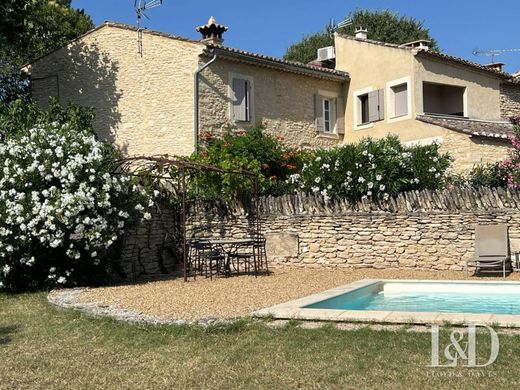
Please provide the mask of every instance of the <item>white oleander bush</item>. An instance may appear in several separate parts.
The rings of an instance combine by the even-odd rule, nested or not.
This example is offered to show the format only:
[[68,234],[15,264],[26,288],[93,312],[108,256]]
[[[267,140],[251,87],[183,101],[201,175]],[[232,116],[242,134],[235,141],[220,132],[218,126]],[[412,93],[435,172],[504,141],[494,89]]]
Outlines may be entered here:
[[149,218],[148,208],[150,201],[147,191],[130,176],[112,174],[116,161],[120,156],[114,147],[97,139],[89,123],[93,119],[76,107],[61,110],[56,104],[47,111],[40,111],[35,106],[23,104],[33,112],[29,118],[26,114],[15,132],[12,127],[0,144],[0,289],[16,291],[103,282],[115,264],[111,249],[123,233],[127,225],[141,218]]
[[439,145],[435,144],[421,146],[404,146],[395,135],[378,140],[367,138],[355,144],[349,144],[328,150],[320,149],[316,150],[311,157],[303,166],[299,172],[291,175],[287,181],[288,188],[309,193],[320,194],[326,199],[335,198],[345,198],[355,202],[364,199],[371,200],[387,200],[391,197],[405,191],[428,189],[432,190],[443,188],[450,169],[451,162],[450,155],[439,153]]

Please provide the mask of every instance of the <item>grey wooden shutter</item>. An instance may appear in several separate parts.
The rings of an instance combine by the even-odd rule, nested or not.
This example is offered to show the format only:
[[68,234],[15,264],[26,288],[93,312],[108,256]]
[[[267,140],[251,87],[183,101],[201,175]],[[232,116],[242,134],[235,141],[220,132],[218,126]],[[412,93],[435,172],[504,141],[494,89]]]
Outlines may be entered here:
[[380,89],[375,91],[369,92],[368,96],[369,106],[369,122],[373,122],[385,119],[384,118],[384,90]]
[[407,84],[404,84],[393,87],[395,109],[394,114],[395,117],[403,116],[408,114],[408,97]]
[[57,99],[59,102],[59,80],[58,75],[48,76],[49,77],[31,79],[31,83],[30,86],[31,90],[31,94],[34,100],[38,102],[42,107],[47,108],[49,104],[50,99],[53,98]]
[[370,122],[374,122],[379,120],[379,91],[376,90],[368,93],[368,121]]
[[336,100],[337,124],[337,133],[340,134],[345,134],[345,113],[344,100],[341,98],[337,98]]
[[246,112],[246,87],[247,89],[246,81],[242,79],[235,78],[232,83],[233,95],[233,121],[247,121]]
[[379,89],[378,92],[378,108],[379,120],[384,120],[384,89]]
[[315,118],[316,128],[317,132],[324,132],[325,128],[324,122],[323,103],[323,97],[319,95],[316,94],[314,97],[314,104]]

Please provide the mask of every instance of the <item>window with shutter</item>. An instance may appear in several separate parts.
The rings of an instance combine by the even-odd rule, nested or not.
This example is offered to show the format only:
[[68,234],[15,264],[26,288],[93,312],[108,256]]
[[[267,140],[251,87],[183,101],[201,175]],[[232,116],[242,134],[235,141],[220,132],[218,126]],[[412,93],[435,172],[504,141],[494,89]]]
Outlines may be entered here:
[[341,98],[337,98],[336,101],[337,122],[337,133],[340,134],[345,134],[345,113],[344,100]]
[[325,96],[317,93],[314,97],[315,121],[317,132],[326,133],[335,133],[337,126],[337,99],[332,92],[322,92]]
[[323,97],[317,94],[314,97],[315,120],[316,127],[316,131],[319,132],[324,132],[325,130],[324,119],[324,108]]
[[367,94],[363,94],[365,95],[361,95],[357,98],[359,99],[360,111],[360,123],[358,124],[364,124],[369,123],[369,95]]
[[31,94],[34,100],[38,102],[42,107],[47,107],[51,98],[59,99],[59,79],[57,75],[40,78],[31,78]]
[[363,94],[357,95],[357,121],[356,126],[364,125],[384,119],[384,92],[383,88],[378,90],[372,91]]
[[230,95],[231,105],[231,118],[233,122],[253,122],[253,86],[251,78],[241,77],[236,77],[231,75]]
[[394,101],[394,113],[393,117],[397,117],[404,116],[408,114],[408,94],[407,83],[391,87],[393,95]]
[[378,120],[384,120],[384,111],[385,113],[384,106],[384,89],[379,89],[378,92],[378,108],[377,106],[378,114]]

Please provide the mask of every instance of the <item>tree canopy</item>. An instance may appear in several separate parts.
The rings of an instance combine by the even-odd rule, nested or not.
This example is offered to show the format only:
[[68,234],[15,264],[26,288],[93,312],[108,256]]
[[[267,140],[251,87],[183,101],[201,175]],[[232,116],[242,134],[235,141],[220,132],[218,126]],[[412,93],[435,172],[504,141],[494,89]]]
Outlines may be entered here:
[[83,10],[73,9],[71,5],[71,0],[5,0],[0,3],[0,104],[4,103],[8,104],[18,98],[27,98],[29,87],[27,77],[19,70],[20,66],[53,50],[58,48],[94,27],[92,20]]
[[0,3],[0,58],[19,66],[33,59],[43,55],[63,45],[94,27],[92,20],[83,10],[73,9],[71,5],[71,0],[5,0]]
[[[354,36],[356,27],[361,26],[368,29],[368,38],[374,40],[390,43],[400,44],[421,39],[426,39],[432,41],[430,46],[432,50],[439,50],[437,42],[430,34],[429,29],[424,27],[424,21],[417,20],[411,17],[403,16],[389,10],[376,11],[366,10],[356,10],[347,16],[352,19],[352,24],[346,27],[336,30],[340,33]],[[334,37],[329,25],[321,32],[306,36],[299,42],[292,45],[288,48],[284,56],[285,60],[289,60],[307,63],[316,59],[316,53],[319,48],[334,45]]]

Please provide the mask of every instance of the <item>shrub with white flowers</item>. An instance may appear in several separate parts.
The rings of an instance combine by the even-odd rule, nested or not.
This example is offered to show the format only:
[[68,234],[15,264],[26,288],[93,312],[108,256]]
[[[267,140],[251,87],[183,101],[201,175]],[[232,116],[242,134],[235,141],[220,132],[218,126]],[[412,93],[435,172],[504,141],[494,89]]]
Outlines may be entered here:
[[302,168],[300,172],[291,176],[287,181],[287,185],[298,191],[320,194],[327,200],[333,197],[346,198],[353,201],[362,199],[387,200],[392,196],[404,191],[426,189],[437,189],[442,187],[451,163],[450,157],[446,154],[440,154],[438,144],[407,147],[401,144],[398,138],[394,136],[390,136],[383,139],[375,140],[367,138],[356,144],[349,144],[341,147],[328,150],[316,150],[313,156]]
[[127,224],[140,218],[148,217],[149,195],[128,176],[110,174],[119,155],[111,145],[97,140],[90,126],[80,126],[81,121],[71,120],[62,115],[57,119],[45,112],[40,112],[14,133],[8,134],[0,145],[0,288],[13,291],[100,282],[105,278],[113,263],[110,254],[111,249],[122,234]]

